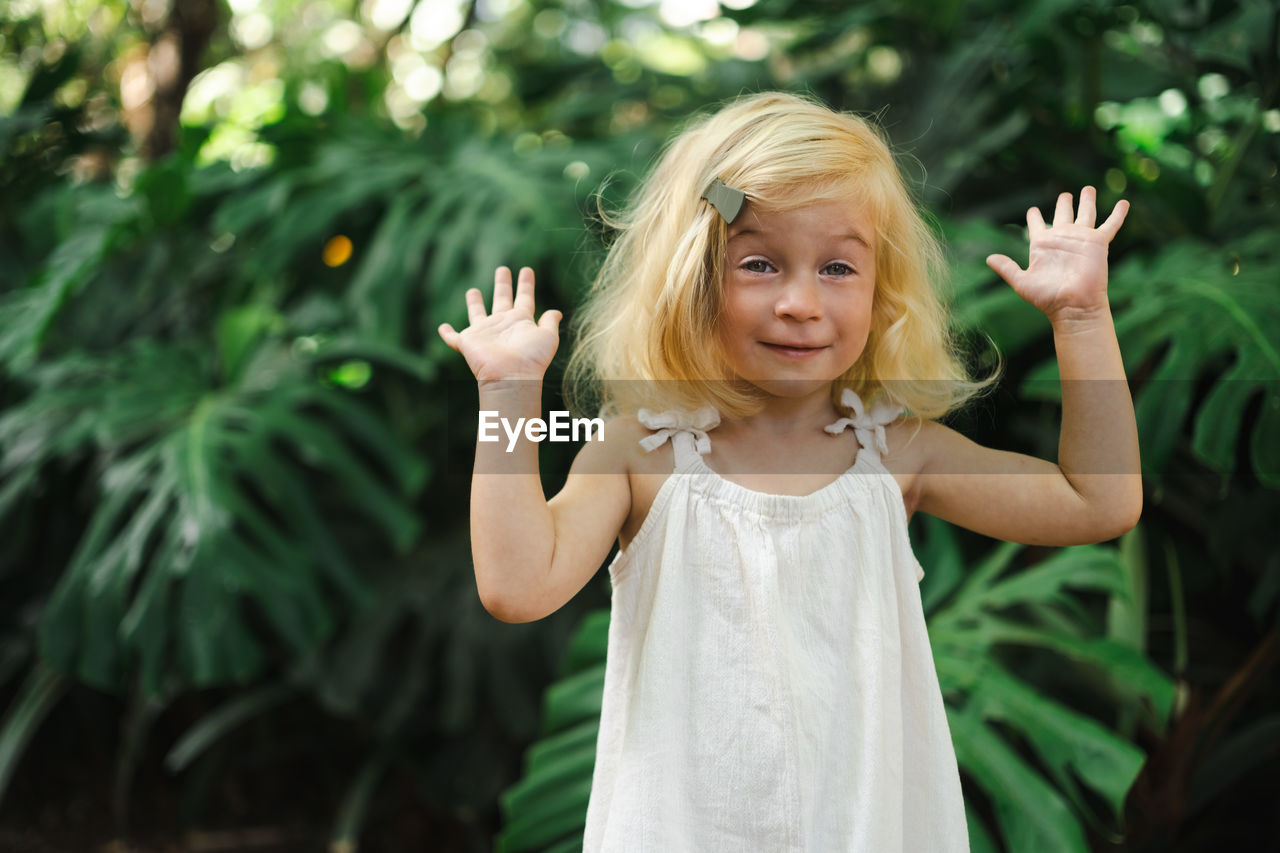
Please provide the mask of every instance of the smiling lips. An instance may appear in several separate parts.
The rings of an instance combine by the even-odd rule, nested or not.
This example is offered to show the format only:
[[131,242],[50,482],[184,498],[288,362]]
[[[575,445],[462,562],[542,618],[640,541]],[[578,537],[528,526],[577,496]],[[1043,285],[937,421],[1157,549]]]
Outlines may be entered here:
[[765,341],[759,342],[772,352],[788,358],[800,360],[815,356],[825,350],[827,346],[818,346],[788,343],[773,343]]

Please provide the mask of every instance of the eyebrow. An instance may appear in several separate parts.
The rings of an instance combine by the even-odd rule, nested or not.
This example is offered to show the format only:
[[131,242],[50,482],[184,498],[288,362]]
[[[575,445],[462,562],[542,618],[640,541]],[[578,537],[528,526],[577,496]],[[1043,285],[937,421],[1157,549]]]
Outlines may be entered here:
[[[836,239],[842,241],[850,241],[858,243],[868,251],[872,250],[869,242],[856,232],[850,232],[845,234],[837,235]],[[746,228],[737,232],[727,239],[727,243],[731,243],[738,238],[751,235],[759,235],[763,233],[760,230],[751,228]]]

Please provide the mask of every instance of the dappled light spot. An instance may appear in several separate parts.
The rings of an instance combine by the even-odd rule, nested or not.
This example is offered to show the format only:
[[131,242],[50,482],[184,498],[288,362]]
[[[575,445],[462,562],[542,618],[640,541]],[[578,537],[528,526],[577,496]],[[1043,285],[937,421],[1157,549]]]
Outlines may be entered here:
[[462,3],[457,0],[423,0],[414,10],[410,18],[409,28],[413,45],[417,50],[431,50],[447,41],[459,32],[466,21]]
[[362,388],[370,381],[372,374],[372,369],[369,362],[362,360],[350,360],[329,371],[328,380],[337,385],[354,390]]
[[255,11],[245,15],[235,15],[230,24],[229,31],[234,40],[247,50],[256,50],[268,44],[274,36],[274,27],[269,17],[261,12]]
[[323,262],[330,267],[337,267],[347,262],[352,255],[353,247],[351,240],[344,235],[335,235],[326,242],[322,255]]
[[667,33],[663,33],[646,38],[637,45],[637,56],[644,65],[656,71],[679,76],[689,76],[704,70],[707,64],[706,56],[696,43],[689,38]]
[[1224,75],[1217,73],[1209,73],[1200,77],[1197,84],[1198,91],[1205,100],[1214,100],[1222,97],[1230,93],[1230,83]]
[[868,70],[876,81],[882,84],[892,83],[900,77],[903,67],[903,61],[900,53],[892,47],[882,45],[871,48],[867,53],[867,64]]
[[719,13],[719,4],[714,0],[662,0],[659,10],[659,17],[671,27],[682,28],[717,17]]
[[740,59],[747,61],[758,61],[768,56],[769,48],[768,37],[758,29],[747,27],[740,30],[734,44],[734,54]]
[[1187,106],[1187,100],[1184,94],[1180,90],[1171,88],[1162,92],[1158,99],[1159,104],[1163,112],[1170,117],[1177,117],[1182,115],[1186,112]]
[[398,27],[409,13],[413,5],[412,0],[366,0],[362,7],[363,14],[375,27],[387,31],[392,31]]

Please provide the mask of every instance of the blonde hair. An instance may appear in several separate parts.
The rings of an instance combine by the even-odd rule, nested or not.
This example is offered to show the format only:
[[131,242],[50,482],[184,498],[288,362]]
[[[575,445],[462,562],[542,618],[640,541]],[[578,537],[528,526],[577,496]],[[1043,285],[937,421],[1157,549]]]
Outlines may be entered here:
[[577,342],[565,375],[566,398],[576,409],[623,415],[644,406],[659,409],[714,405],[722,414],[743,415],[759,410],[762,397],[740,383],[718,381],[726,374],[717,333],[728,225],[701,195],[714,178],[745,192],[749,203],[776,210],[793,209],[819,199],[842,199],[863,204],[876,226],[876,279],[870,333],[862,357],[832,384],[832,402],[839,408],[842,388],[851,387],[869,405],[882,398],[903,406],[916,418],[939,418],[994,382],[1000,369],[982,381],[969,380],[937,289],[947,270],[940,245],[909,193],[882,132],[865,120],[790,94],[766,93],[740,98],[713,114],[693,120],[670,144],[621,217],[601,216],[618,231],[575,322]]

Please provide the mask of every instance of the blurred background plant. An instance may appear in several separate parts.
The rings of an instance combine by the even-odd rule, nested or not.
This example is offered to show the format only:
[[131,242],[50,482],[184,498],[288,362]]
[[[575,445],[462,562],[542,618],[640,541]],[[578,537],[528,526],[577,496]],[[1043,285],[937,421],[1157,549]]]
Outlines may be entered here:
[[[1130,4],[953,0],[921,2],[418,0],[10,0],[0,20],[0,450],[0,848],[83,849],[125,839],[137,848],[471,850],[573,848],[589,782],[607,580],[603,572],[565,609],[537,624],[504,625],[480,608],[469,566],[465,506],[475,395],[463,363],[433,337],[436,324],[461,319],[463,290],[485,284],[498,262],[536,266],[542,301],[571,313],[607,237],[594,205],[618,205],[683,117],[745,91],[782,87],[880,117],[953,251],[952,296],[980,369],[1005,356],[1005,390],[954,419],[975,440],[1054,458],[1057,436],[1056,383],[1048,325],[984,268],[986,253],[1023,251],[1023,211],[1095,182],[1108,209],[1122,195],[1135,205],[1114,253],[1111,293],[1142,436],[1148,501],[1140,531],[1122,544],[1080,550],[996,549],[979,537],[916,519],[934,644],[964,775],[976,849],[1249,849],[1275,837],[1280,708],[1276,677],[1280,559],[1271,529],[1280,513],[1280,229],[1276,181],[1280,150],[1280,19],[1265,0],[1143,0]],[[549,489],[567,471],[568,452],[550,445],[543,460]]]

